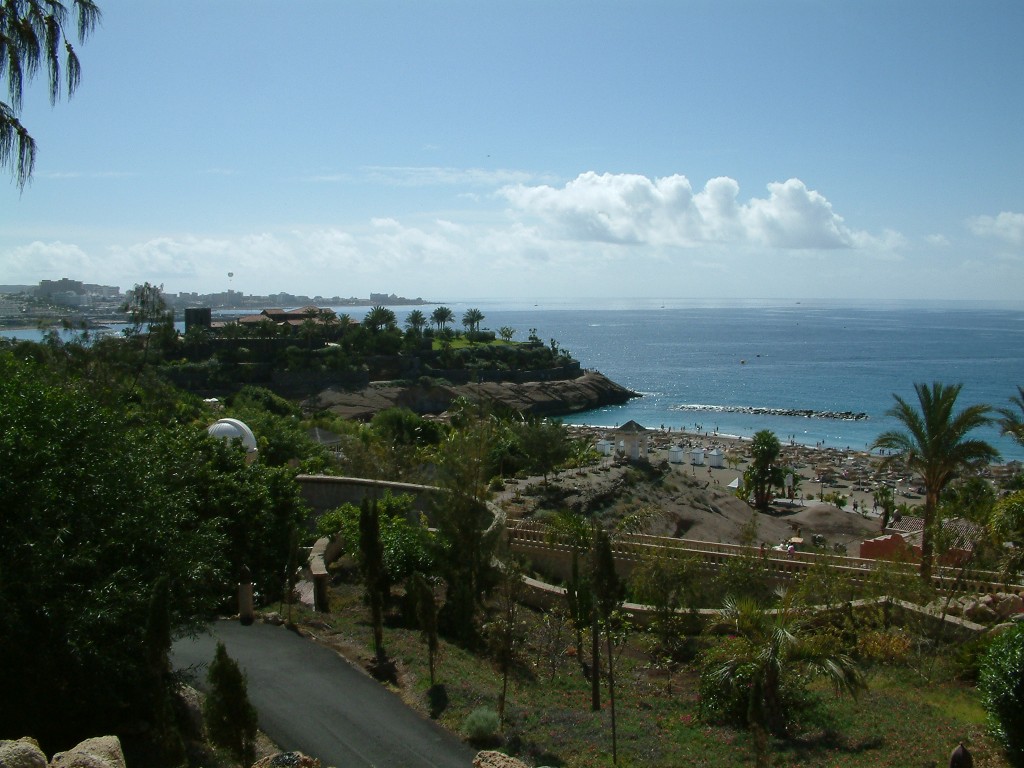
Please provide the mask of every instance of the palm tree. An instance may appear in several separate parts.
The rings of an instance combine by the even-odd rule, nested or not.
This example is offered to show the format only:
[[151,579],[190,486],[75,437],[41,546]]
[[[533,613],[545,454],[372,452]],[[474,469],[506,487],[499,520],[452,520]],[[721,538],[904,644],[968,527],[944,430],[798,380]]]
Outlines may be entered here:
[[1000,408],[996,410],[1001,416],[999,423],[1002,435],[1008,435],[1020,445],[1024,445],[1024,386],[1017,385],[1018,395],[1010,397],[1010,401],[1016,406],[1016,410],[1009,408]]
[[920,411],[894,393],[896,404],[887,414],[905,426],[905,431],[891,430],[879,435],[872,446],[897,452],[882,459],[880,470],[898,461],[922,476],[925,488],[920,574],[927,583],[931,577],[939,498],[942,491],[960,472],[981,467],[997,459],[999,452],[984,440],[966,439],[969,432],[990,422],[990,407],[986,405],[972,405],[957,413],[953,411],[962,385],[944,385],[936,381],[931,386],[921,383],[915,385]]
[[417,309],[410,311],[405,322],[406,327],[418,335],[420,334],[427,324],[427,320],[423,312]]
[[780,487],[784,481],[784,475],[777,462],[781,452],[781,443],[772,430],[761,430],[753,435],[751,446],[752,460],[745,473],[744,487],[751,489],[754,499],[754,507],[763,511],[767,509],[771,501],[773,487]]
[[503,341],[507,342],[511,342],[512,339],[516,332],[515,329],[509,326],[502,326],[499,330],[499,334]]
[[437,328],[438,331],[443,331],[448,323],[452,322],[454,315],[451,309],[444,306],[436,307],[431,314],[431,320]]
[[378,305],[371,308],[365,317],[363,323],[369,328],[375,332],[379,332],[395,326],[396,322],[396,317],[394,312],[388,308],[381,305]]
[[463,314],[462,323],[466,328],[468,332],[473,333],[478,331],[480,323],[484,320],[484,315],[478,308],[470,308]]
[[721,689],[736,696],[746,696],[746,719],[755,736],[758,752],[758,765],[767,765],[767,736],[769,732],[785,733],[787,712],[783,686],[784,681],[807,683],[811,677],[825,677],[839,693],[848,692],[854,697],[867,686],[864,677],[856,662],[825,639],[812,633],[804,615],[785,597],[781,608],[773,610],[765,609],[749,596],[726,599],[721,615],[723,620],[734,627],[736,640],[726,647],[728,651],[715,657],[701,673]]

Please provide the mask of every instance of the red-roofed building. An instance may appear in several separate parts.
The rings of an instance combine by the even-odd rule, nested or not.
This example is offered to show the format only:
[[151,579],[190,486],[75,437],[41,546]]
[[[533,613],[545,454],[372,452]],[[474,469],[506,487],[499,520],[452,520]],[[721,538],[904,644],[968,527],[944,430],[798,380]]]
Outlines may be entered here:
[[[860,557],[870,559],[883,559],[909,561],[919,561],[921,556],[921,547],[924,524],[923,518],[914,516],[904,515],[892,521],[881,536],[863,541],[860,546]],[[963,518],[951,518],[942,522],[942,533],[939,538],[943,541],[942,553],[938,560],[942,565],[957,565],[971,556],[975,543],[982,537],[982,531],[977,525]]]

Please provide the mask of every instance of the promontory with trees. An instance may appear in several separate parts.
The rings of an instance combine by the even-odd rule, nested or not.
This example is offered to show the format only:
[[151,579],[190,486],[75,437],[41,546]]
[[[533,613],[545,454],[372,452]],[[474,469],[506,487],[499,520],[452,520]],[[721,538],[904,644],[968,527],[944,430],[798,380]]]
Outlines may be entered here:
[[[983,471],[996,454],[972,432],[992,420],[1020,442],[1024,389],[1003,408],[957,408],[958,386],[917,385],[917,401],[893,404],[901,429],[881,435],[876,445],[890,450],[878,470],[897,467],[924,487],[923,523],[921,557],[870,563],[810,547],[797,558],[765,550],[758,531],[786,513],[787,468],[779,439],[765,429],[745,448],[742,489],[713,488],[668,462],[601,455],[592,440],[552,418],[588,405],[554,397],[544,401],[521,388],[550,390],[585,378],[579,364],[553,342],[485,331],[480,310],[465,312],[458,332],[452,311],[410,312],[403,329],[387,307],[374,307],[360,323],[315,308],[263,313],[221,325],[199,314],[181,335],[154,287],[142,284],[129,293],[125,334],[0,342],[0,594],[6,626],[0,637],[0,740],[31,736],[50,754],[89,736],[117,735],[131,766],[248,764],[253,758],[255,719],[245,704],[245,680],[220,650],[211,671],[206,737],[183,712],[182,679],[168,664],[173,640],[236,611],[239,574],[252,582],[258,615],[280,614],[399,689],[404,700],[474,744],[499,749],[531,765],[791,765],[898,766],[946,763],[953,748],[987,766],[1024,765],[1024,627],[1020,588],[1024,539],[1024,476],[1008,473],[996,484]],[[737,541],[697,542],[649,535],[666,506],[685,498],[701,515],[743,517]],[[301,485],[317,475],[391,483],[385,490],[313,515]],[[318,613],[295,597],[309,547],[321,537],[336,543],[341,556],[329,563],[326,602]],[[243,421],[255,437],[254,451],[207,434],[222,417]],[[970,548],[950,539],[945,520],[971,521]],[[556,576],[542,566],[552,551],[564,566]],[[536,563],[522,555],[528,537]]]

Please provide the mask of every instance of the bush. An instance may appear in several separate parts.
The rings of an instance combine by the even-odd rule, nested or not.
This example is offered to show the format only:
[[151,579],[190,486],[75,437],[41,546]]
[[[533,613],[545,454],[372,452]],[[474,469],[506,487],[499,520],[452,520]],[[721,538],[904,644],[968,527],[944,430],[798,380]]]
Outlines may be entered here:
[[496,740],[500,728],[497,712],[488,708],[477,708],[470,713],[463,722],[462,731],[469,741],[478,744],[490,743]]
[[981,664],[979,685],[982,695],[982,702],[988,716],[990,730],[1005,748],[1011,765],[1019,767],[1024,766],[1024,626],[1019,625],[1003,632],[992,642]]
[[209,739],[216,745],[228,749],[234,756],[248,765],[253,761],[257,724],[257,713],[248,699],[246,679],[238,665],[227,653],[224,644],[218,641],[214,660],[210,665],[207,678],[210,688],[203,706],[203,713]]

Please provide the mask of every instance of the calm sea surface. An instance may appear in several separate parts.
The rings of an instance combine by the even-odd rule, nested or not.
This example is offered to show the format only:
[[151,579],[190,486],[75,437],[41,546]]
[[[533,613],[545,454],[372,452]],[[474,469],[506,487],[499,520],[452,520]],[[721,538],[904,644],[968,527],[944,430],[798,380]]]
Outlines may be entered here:
[[[482,326],[496,331],[504,325],[516,330],[515,340],[525,340],[532,329],[546,342],[553,338],[587,368],[599,370],[613,380],[643,395],[627,404],[573,415],[572,423],[612,427],[632,419],[648,427],[695,428],[746,437],[761,429],[771,429],[783,440],[862,450],[882,431],[899,426],[886,415],[895,393],[915,403],[914,382],[963,383],[960,404],[984,403],[1005,408],[1024,380],[1024,307],[997,308],[959,304],[883,304],[838,306],[827,302],[755,301],[634,300],[615,303],[594,300],[501,302],[482,300],[446,303],[458,324],[466,308],[477,307],[486,315]],[[732,412],[732,408],[866,413],[868,419],[857,421]],[[991,428],[973,433],[997,446],[1005,460],[1024,460],[1024,449]],[[361,319],[367,308],[341,307],[337,311]],[[401,324],[411,308],[395,308]],[[434,305],[419,307],[429,317]]]
[[[761,429],[771,429],[782,439],[810,445],[865,449],[881,431],[899,426],[885,414],[893,403],[893,392],[915,403],[914,382],[963,383],[960,404],[986,403],[1005,408],[1024,380],[1024,310],[918,305],[836,306],[820,302],[731,302],[728,307],[711,302],[668,300],[625,303],[615,306],[597,302],[549,303],[449,303],[457,323],[467,307],[478,307],[485,315],[483,326],[495,330],[505,325],[517,329],[515,339],[524,340],[532,327],[545,342],[553,338],[586,366],[643,395],[627,404],[573,415],[571,422],[610,427],[633,419],[647,427],[697,428],[746,437]],[[722,407],[867,413],[867,420],[858,421],[723,412]],[[975,433],[998,447],[1005,460],[1024,459],[1024,449],[992,429]]]

